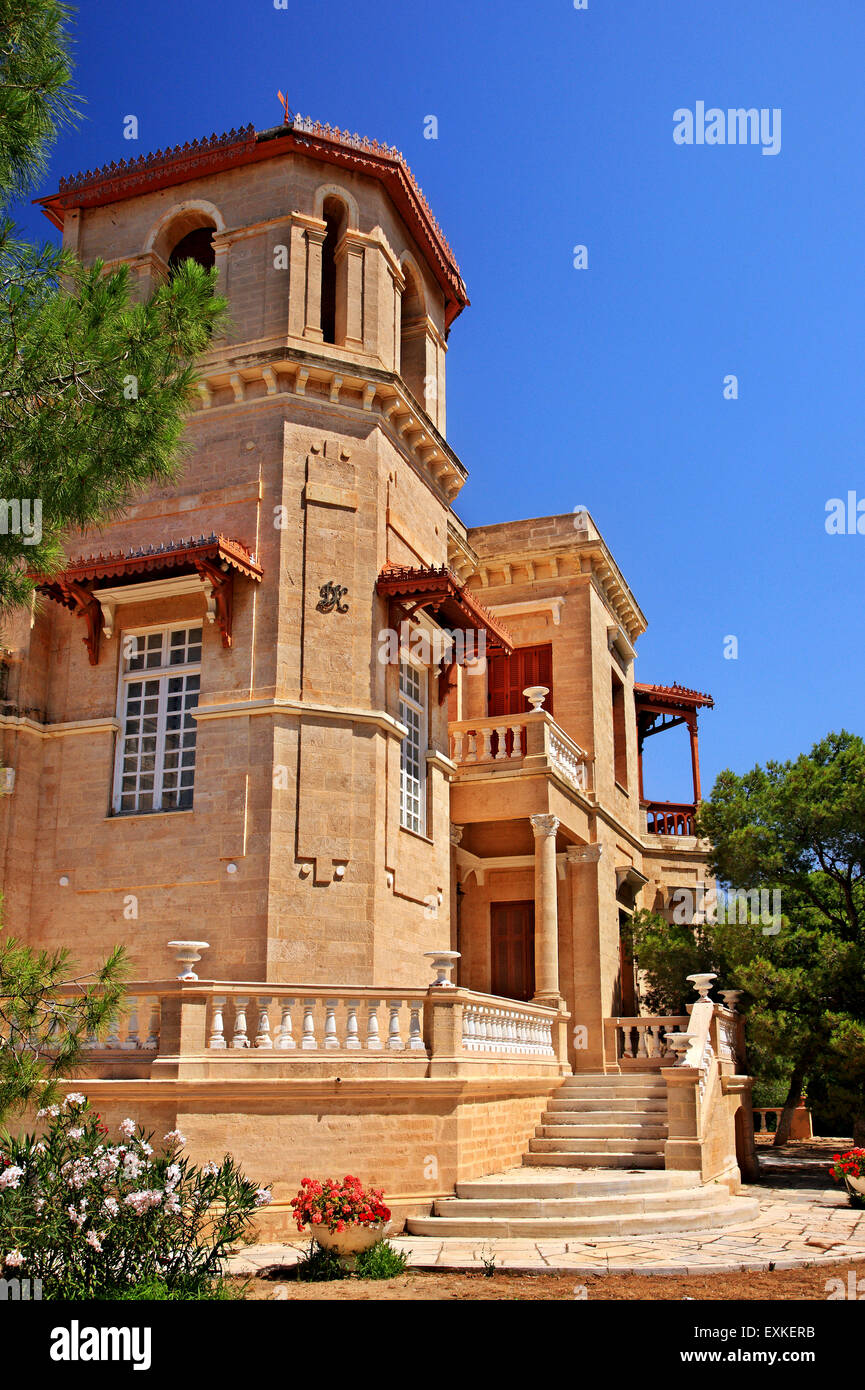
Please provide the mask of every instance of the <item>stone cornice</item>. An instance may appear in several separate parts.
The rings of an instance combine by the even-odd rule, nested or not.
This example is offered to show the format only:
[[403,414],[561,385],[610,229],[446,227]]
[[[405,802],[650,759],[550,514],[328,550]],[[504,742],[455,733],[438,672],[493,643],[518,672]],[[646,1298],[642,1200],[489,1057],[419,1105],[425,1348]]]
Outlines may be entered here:
[[466,469],[397,374],[349,359],[336,359],[280,345],[251,353],[224,348],[214,353],[199,367],[198,404],[191,414],[193,421],[203,414],[290,397],[339,406],[369,414],[375,412],[396,446],[406,453],[418,470],[449,506],[467,479]]
[[113,717],[54,723],[41,723],[26,716],[0,715],[0,727],[17,729],[44,739],[75,735],[108,732],[119,732],[121,726],[118,720]]
[[326,705],[310,702],[277,698],[259,699],[251,698],[199,706],[190,713],[196,721],[265,715],[298,717],[309,716],[333,722],[344,722],[374,725],[392,736],[401,740],[406,737],[408,729],[386,711]]
[[[626,632],[631,643],[647,628],[646,620],[604,541],[599,538],[575,539],[566,545],[559,540],[529,548],[523,543],[513,549],[504,545],[493,553],[479,553],[476,573],[481,587],[500,589],[514,585],[536,584],[584,575],[589,576],[606,605]],[[537,574],[538,568],[549,568],[550,573],[541,577]],[[491,606],[496,606],[496,600],[486,599]]]

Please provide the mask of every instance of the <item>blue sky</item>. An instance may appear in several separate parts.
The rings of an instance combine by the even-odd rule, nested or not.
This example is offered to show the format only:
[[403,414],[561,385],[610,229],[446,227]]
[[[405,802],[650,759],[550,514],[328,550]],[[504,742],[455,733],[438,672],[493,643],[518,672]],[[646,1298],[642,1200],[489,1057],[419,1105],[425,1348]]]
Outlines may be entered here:
[[[78,85],[87,100],[84,120],[55,147],[46,192],[60,175],[251,122],[261,130],[281,120],[275,91],[284,90],[295,110],[394,143],[404,152],[455,250],[473,302],[450,333],[447,434],[471,474],[457,506],[469,525],[589,507],[649,620],[636,666],[638,680],[689,685],[713,693],[717,708],[701,719],[701,758],[706,789],[720,768],[794,756],[831,729],[863,730],[862,581],[865,535],[827,535],[827,499],[864,494],[862,388],[865,353],[862,138],[865,121],[865,9],[860,0],[727,0],[592,0],[579,12],[571,0],[355,2],[227,0],[209,6],[82,0],[75,29]],[[781,108],[781,151],[769,157],[757,146],[675,145],[673,112],[700,102],[709,107]],[[687,744],[682,729],[649,742],[646,794],[670,801],[690,795]],[[26,208],[20,219],[28,231],[51,235],[39,212]],[[139,117],[138,144],[123,139],[123,118]],[[726,375],[738,377],[739,399],[723,399]],[[588,269],[572,266],[577,243],[588,247]],[[438,140],[424,139],[424,117],[438,118]],[[738,638],[738,659],[724,659],[724,640]]]

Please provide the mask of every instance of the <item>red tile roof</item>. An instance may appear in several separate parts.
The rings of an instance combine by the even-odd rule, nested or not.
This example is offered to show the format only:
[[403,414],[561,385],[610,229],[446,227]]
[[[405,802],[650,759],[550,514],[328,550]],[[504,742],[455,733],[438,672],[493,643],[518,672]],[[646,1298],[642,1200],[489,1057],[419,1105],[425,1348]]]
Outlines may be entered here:
[[634,682],[635,703],[651,703],[681,708],[696,709],[702,707],[714,707],[714,700],[710,695],[675,684],[671,686],[652,685]]
[[469,301],[452,249],[401,152],[394,147],[297,115],[292,123],[257,133],[252,125],[132,159],[116,162],[60,180],[57,193],[36,200],[56,227],[62,227],[66,210],[98,206],[212,175],[234,167],[294,151],[380,179],[423,249],[446,297],[446,326],[450,325]]
[[121,578],[161,570],[195,566],[196,561],[209,560],[222,561],[250,578],[260,582],[263,572],[254,554],[238,541],[214,533],[210,535],[167,542],[161,545],[68,560],[62,572],[46,576],[35,576],[42,591],[63,602],[63,584],[70,582],[83,583],[117,577]]
[[416,608],[431,608],[433,616],[445,626],[462,629],[468,628],[485,631],[493,649],[499,649],[510,655],[513,650],[513,641],[507,629],[480,603],[474,598],[472,593],[447,566],[397,567],[392,565],[385,568],[378,578],[376,589],[379,595],[413,602]]

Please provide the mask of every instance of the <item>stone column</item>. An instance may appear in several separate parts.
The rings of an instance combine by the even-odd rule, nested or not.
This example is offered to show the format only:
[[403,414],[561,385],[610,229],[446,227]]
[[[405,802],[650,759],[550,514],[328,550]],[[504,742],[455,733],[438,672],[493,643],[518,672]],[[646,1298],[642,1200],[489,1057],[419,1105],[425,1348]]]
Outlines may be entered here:
[[538,814],[530,817],[535,840],[535,990],[534,1003],[559,1005],[558,932],[556,847],[556,833],[559,826],[559,818],[548,814]]
[[306,309],[303,336],[319,342],[323,341],[321,322],[322,256],[322,251],[326,233],[326,223],[319,228],[307,224],[306,231],[307,254],[306,269]]
[[451,858],[450,875],[451,938],[451,947],[462,954],[463,950],[460,916],[459,889],[459,872],[456,853],[462,838],[464,827],[459,825],[451,824],[450,829]]
[[364,301],[364,245],[362,239],[355,237],[350,231],[345,233],[335,253],[335,259],[337,276],[336,295],[335,337],[338,344],[358,350],[363,350],[365,337],[363,317]]

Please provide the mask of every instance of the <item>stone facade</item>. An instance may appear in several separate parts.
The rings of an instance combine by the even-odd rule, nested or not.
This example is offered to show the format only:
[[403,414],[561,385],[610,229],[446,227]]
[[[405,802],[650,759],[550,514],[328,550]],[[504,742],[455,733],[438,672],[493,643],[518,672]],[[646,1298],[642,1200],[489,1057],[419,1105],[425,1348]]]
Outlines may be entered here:
[[[69,541],[68,560],[102,554],[125,557],[124,579],[95,571],[86,593],[104,594],[95,663],[85,618],[45,594],[6,631],[0,760],[15,772],[14,791],[0,802],[0,853],[6,926],[20,938],[45,948],[68,946],[84,970],[124,941],[140,983],[164,981],[171,973],[170,939],[207,940],[202,976],[218,982],[425,991],[430,979],[424,952],[459,949],[458,984],[473,992],[493,991],[490,914],[494,904],[533,904],[536,1001],[569,1013],[568,1060],[579,1071],[617,1068],[604,1019],[623,1012],[620,914],[666,903],[671,889],[703,876],[703,847],[690,835],[648,835],[640,788],[632,655],[646,620],[587,512],[467,529],[452,507],[466,473],[445,439],[445,352],[450,325],[468,301],[453,255],[401,157],[390,149],[302,121],[261,134],[248,131],[68,181],[43,204],[81,259],[128,265],[142,296],[169,275],[171,254],[189,233],[207,230],[231,325],[205,358],[177,481],[136,498],[123,517]],[[513,1089],[505,1062],[479,1091],[424,1100],[420,1081],[387,1104],[383,1131],[379,1090],[328,1101],[324,1131],[316,1119],[319,1103],[284,1077],[278,1101],[147,1093],[148,1067],[105,1071],[97,1089],[127,1083],[212,1147],[249,1133],[275,1151],[291,1137],[307,1168],[329,1150],[323,1131],[350,1134],[355,1167],[403,1135],[388,1175],[405,1198],[417,1194],[424,1153],[439,1152],[438,1186],[517,1158],[557,1074]],[[460,605],[479,600],[516,649],[550,647],[553,713],[519,707],[490,717],[488,662],[456,667],[447,686],[437,662],[421,668],[420,823],[407,825],[402,747],[407,735],[398,661],[381,660],[383,638],[407,612],[377,592],[378,577],[401,569],[425,574],[449,565]],[[185,723],[196,732],[194,791],[188,805],[130,815],[120,803],[128,647],[160,631],[192,633],[201,692]],[[233,573],[229,633],[204,575],[185,561],[135,573],[128,558],[204,536],[239,542],[261,574]],[[432,643],[441,626],[422,605],[412,618]]]

